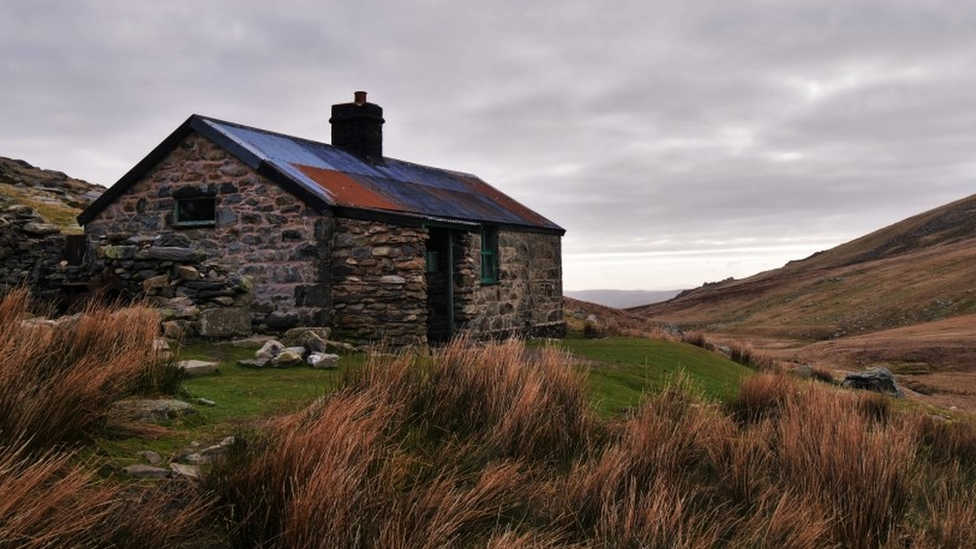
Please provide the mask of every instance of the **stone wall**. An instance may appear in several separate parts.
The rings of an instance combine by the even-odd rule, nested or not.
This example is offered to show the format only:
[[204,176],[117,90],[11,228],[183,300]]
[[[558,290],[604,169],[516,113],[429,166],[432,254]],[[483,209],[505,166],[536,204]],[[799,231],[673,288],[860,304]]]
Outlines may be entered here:
[[[121,241],[135,237],[146,242],[176,234],[186,243],[183,247],[200,256],[198,263],[205,265],[203,273],[216,272],[218,277],[242,276],[252,283],[249,309],[256,331],[279,330],[298,325],[327,325],[330,321],[329,276],[328,261],[333,221],[326,215],[320,214],[199,134],[191,133],[188,137],[85,227],[92,247],[115,246]],[[188,192],[216,198],[216,220],[213,226],[187,228],[174,226],[175,197]],[[93,268],[125,279],[133,288],[154,277],[173,276],[173,265],[150,267],[135,263],[107,262],[105,253],[97,253],[98,261]],[[196,305],[207,305],[211,298],[202,298]]]
[[31,289],[34,296],[44,301],[55,302],[63,297],[62,290],[65,284],[83,278],[82,269],[76,266],[68,266],[64,259],[66,237],[57,226],[47,223],[28,206],[15,204],[0,199],[0,261],[3,267],[0,271],[0,292],[6,292],[16,287],[25,286]]
[[398,345],[426,345],[427,315],[424,251],[427,229],[405,227],[376,222],[336,218],[332,246],[332,291],[334,312],[333,333],[340,339],[360,344],[383,342]]
[[176,338],[200,336],[206,338],[220,338],[250,335],[252,330],[250,306],[253,298],[251,281],[236,272],[230,272],[218,262],[207,259],[206,254],[191,247],[191,240],[182,233],[164,232],[155,237],[130,236],[114,233],[101,241],[95,251],[96,261],[103,269],[99,282],[102,291],[109,297],[117,296],[126,299],[139,298],[160,309],[164,336]]
[[497,283],[483,285],[480,281],[480,234],[469,234],[464,237],[464,259],[458,265],[461,286],[456,291],[456,316],[459,328],[467,330],[478,337],[502,338],[512,336],[533,336],[562,337],[565,333],[562,304],[561,238],[557,235],[543,234],[501,229],[498,234],[499,278]]

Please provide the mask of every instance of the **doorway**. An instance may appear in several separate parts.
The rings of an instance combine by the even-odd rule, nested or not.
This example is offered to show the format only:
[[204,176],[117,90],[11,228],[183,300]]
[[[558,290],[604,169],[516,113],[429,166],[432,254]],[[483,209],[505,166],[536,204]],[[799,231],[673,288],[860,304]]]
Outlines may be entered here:
[[454,244],[455,236],[452,230],[444,228],[430,227],[425,255],[425,266],[427,289],[427,305],[428,317],[427,336],[428,342],[434,344],[443,343],[451,339],[455,332],[454,309]]

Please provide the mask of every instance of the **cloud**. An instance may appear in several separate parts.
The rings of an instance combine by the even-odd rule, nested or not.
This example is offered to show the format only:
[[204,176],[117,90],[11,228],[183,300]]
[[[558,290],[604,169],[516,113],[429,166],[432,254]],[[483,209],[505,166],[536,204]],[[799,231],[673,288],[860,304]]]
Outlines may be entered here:
[[[329,106],[364,88],[386,109],[385,150],[392,156],[477,174],[569,229],[564,245],[568,289],[596,282],[619,288],[692,286],[710,280],[777,265],[972,193],[976,165],[971,152],[976,125],[976,7],[963,2],[890,0],[615,2],[612,6],[581,0],[482,3],[433,0],[346,3],[233,1],[136,3],[104,0],[62,2],[14,0],[0,6],[0,153],[104,184],[112,183],[193,112],[327,141]],[[599,269],[599,261],[626,263],[627,268]],[[677,253],[695,249],[694,262]]]

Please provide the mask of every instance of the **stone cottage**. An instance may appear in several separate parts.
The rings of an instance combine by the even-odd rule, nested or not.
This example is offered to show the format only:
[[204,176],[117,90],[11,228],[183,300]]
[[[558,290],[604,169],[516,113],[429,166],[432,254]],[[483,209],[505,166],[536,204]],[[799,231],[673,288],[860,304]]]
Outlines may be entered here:
[[471,175],[384,157],[382,145],[383,109],[356,91],[354,102],[332,106],[332,145],[195,115],[187,120],[79,216],[88,239],[90,265],[109,284],[130,295],[142,295],[163,308],[171,331],[213,337],[281,330],[300,325],[330,326],[335,337],[358,343],[384,341],[396,344],[421,344],[444,341],[463,329],[480,338],[514,335],[560,335],[564,329],[562,313],[561,227]]

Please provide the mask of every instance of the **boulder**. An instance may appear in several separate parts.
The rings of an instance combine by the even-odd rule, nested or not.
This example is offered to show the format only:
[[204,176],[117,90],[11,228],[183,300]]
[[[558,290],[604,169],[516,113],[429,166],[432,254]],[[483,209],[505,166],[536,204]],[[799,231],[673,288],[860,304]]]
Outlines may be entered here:
[[327,344],[325,340],[311,331],[308,331],[303,334],[301,338],[300,343],[309,353],[324,353],[327,349]]
[[251,334],[251,316],[248,308],[238,307],[208,309],[201,312],[199,316],[199,336],[206,338],[224,338],[238,336],[245,336]]
[[153,478],[158,479],[170,477],[170,471],[171,470],[144,464],[134,464],[123,468],[122,471],[128,475],[137,478]]
[[339,355],[333,354],[328,354],[312,353],[307,357],[306,361],[312,368],[321,369],[334,369],[338,367]]
[[295,353],[299,355],[304,359],[305,356],[307,356],[308,352],[304,346],[288,346],[282,351],[290,351]]
[[145,450],[137,453],[144,461],[150,465],[154,466],[159,465],[163,460],[159,453],[153,451]]
[[112,407],[124,417],[132,420],[153,423],[158,423],[191,415],[197,413],[192,404],[174,399],[139,399],[137,400],[125,400],[114,403]]
[[177,367],[181,369],[190,377],[220,373],[218,363],[214,362],[198,360],[185,360],[177,363]]
[[170,468],[174,476],[181,476],[193,479],[198,479],[201,477],[201,473],[199,465],[193,465],[177,463],[170,463]]
[[271,360],[271,365],[276,368],[285,368],[297,366],[303,364],[303,359],[302,354],[290,349],[285,349]]
[[813,367],[810,365],[802,365],[790,369],[789,372],[792,375],[801,379],[811,379],[814,374]]
[[903,398],[905,395],[899,387],[892,373],[886,368],[872,368],[863,372],[847,374],[841,386],[857,389],[868,390],[885,394],[896,397]]
[[255,357],[259,359],[271,359],[281,353],[285,348],[283,344],[275,340],[271,340],[264,343],[264,345],[255,353]]

